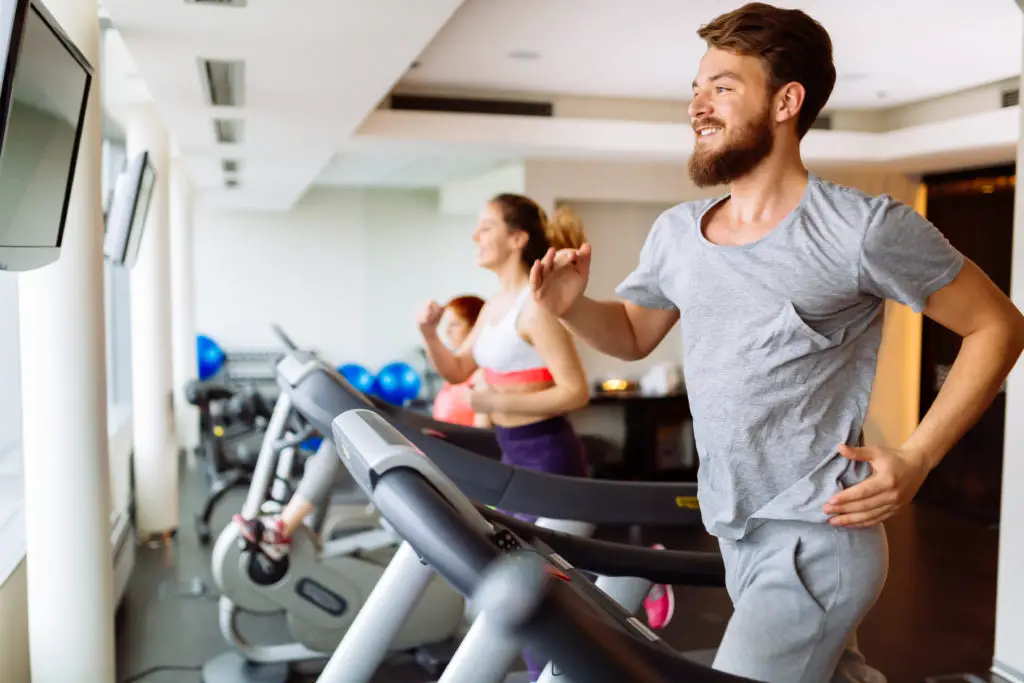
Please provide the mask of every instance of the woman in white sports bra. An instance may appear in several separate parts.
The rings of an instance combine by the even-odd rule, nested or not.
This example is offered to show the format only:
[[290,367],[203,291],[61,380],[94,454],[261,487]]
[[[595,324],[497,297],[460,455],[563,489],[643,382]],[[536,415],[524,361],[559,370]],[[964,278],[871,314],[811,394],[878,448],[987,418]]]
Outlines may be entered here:
[[430,302],[418,318],[429,358],[440,375],[452,385],[463,383],[476,373],[479,378],[466,397],[473,411],[489,415],[502,450],[505,463],[555,474],[586,476],[586,461],[581,443],[565,414],[586,405],[589,399],[587,380],[572,337],[558,319],[532,301],[528,274],[534,262],[542,258],[549,248],[578,248],[584,241],[582,226],[569,211],[561,209],[550,222],[538,204],[521,195],[501,194],[484,206],[473,238],[478,246],[477,264],[497,274],[502,291],[486,303],[465,343],[453,352],[442,343],[436,330],[443,309],[435,302]]
[[[502,450],[503,463],[555,474],[586,477],[586,458],[582,444],[565,414],[586,405],[590,398],[587,379],[571,335],[553,315],[532,300],[529,271],[550,249],[580,248],[586,240],[581,222],[567,209],[559,209],[550,220],[534,201],[521,195],[502,194],[495,197],[482,209],[473,239],[478,246],[477,264],[496,273],[502,291],[485,304],[469,336],[454,353],[438,337],[437,327],[444,309],[432,300],[419,315],[418,321],[428,355],[438,373],[453,386],[469,380],[478,371],[483,377],[468,394],[468,402],[474,412],[488,414]],[[656,585],[645,601],[649,625],[662,629],[671,617],[675,600],[670,586]],[[544,664],[524,653],[532,680],[536,680]],[[534,522],[531,516],[516,514],[519,519]]]

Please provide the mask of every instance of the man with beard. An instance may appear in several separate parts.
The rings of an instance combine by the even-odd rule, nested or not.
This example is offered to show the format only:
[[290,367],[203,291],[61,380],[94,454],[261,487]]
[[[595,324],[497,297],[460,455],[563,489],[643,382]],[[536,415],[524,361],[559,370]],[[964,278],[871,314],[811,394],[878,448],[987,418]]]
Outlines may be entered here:
[[[709,48],[700,63],[689,111],[696,137],[689,173],[697,186],[729,185],[727,195],[680,204],[658,217],[641,252],[638,266],[616,290],[625,301],[596,301],[583,296],[589,272],[590,248],[549,252],[530,272],[534,296],[593,348],[628,361],[646,357],[679,320],[683,340],[685,377],[699,455],[699,499],[706,528],[719,539],[734,611],[717,654],[714,668],[773,683],[885,680],[858,652],[855,631],[883,588],[889,562],[883,521],[911,500],[928,473],[986,410],[1024,347],[1024,319],[1010,300],[923,217],[888,196],[873,197],[810,174],[801,161],[800,142],[831,94],[836,76],[829,33],[803,12],[753,3],[715,19],[697,32]],[[884,302],[897,300],[963,336],[962,348],[938,397],[912,436],[898,447],[862,446],[862,430],[880,346]]]

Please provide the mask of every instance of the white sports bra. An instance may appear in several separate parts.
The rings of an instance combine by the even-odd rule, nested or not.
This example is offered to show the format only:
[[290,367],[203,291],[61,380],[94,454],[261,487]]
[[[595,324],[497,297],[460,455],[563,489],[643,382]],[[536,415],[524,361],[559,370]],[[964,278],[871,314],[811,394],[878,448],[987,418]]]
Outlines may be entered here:
[[510,309],[498,322],[490,324],[485,322],[473,348],[473,356],[478,366],[484,369],[486,381],[491,384],[502,383],[516,383],[550,381],[551,377],[542,358],[533,346],[523,340],[517,329],[518,318],[529,298],[530,288],[526,287],[517,297]]

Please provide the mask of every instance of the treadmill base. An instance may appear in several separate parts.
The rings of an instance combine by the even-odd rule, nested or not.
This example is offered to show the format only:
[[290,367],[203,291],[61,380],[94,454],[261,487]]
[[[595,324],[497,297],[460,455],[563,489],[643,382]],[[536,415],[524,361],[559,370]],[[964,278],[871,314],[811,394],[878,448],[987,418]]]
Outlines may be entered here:
[[227,651],[207,661],[202,670],[202,683],[286,683],[290,674],[288,663],[256,663],[245,660],[239,653],[232,651]]

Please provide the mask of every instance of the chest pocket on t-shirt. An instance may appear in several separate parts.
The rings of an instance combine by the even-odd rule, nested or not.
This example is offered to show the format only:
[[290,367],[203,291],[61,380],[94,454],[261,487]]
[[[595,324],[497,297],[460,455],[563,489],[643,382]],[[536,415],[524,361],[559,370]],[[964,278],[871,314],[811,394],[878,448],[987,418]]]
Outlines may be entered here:
[[765,367],[779,367],[820,351],[824,351],[837,345],[842,341],[843,331],[839,330],[831,335],[822,334],[809,325],[800,315],[792,303],[787,300],[781,306],[774,317],[769,320],[762,333],[754,336],[756,341],[750,352],[758,356]]
[[815,349],[825,349],[840,343],[842,335],[842,329],[830,335],[826,335],[819,332],[806,322],[798,312],[792,302],[786,301],[783,306],[779,317],[787,327],[791,327],[797,334],[804,335],[811,343]]

